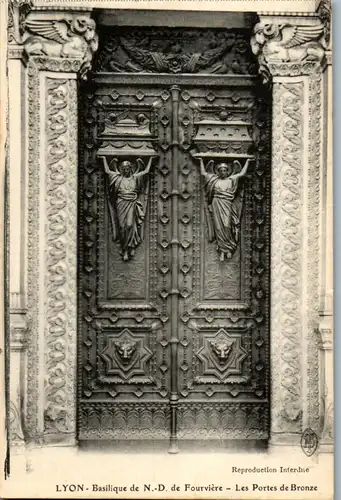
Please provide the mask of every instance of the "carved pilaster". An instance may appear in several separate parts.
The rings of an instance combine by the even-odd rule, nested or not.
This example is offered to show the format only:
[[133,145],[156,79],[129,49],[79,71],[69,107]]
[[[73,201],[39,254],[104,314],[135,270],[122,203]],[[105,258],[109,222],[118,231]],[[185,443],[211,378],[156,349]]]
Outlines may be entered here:
[[326,37],[327,29],[318,15],[300,16],[273,16],[265,14],[259,16],[251,42],[253,53],[258,56],[259,70],[264,82],[272,84],[273,100],[272,175],[272,306],[271,310],[272,326],[272,399],[273,403],[272,432],[272,443],[298,443],[302,432],[309,427],[319,434],[320,426],[320,396],[319,377],[320,371],[316,330],[319,322],[319,302],[321,243],[321,174],[323,166],[322,157],[323,93],[322,73],[325,63]]
[[77,203],[77,87],[76,74],[82,64],[81,60],[34,58],[29,64],[29,107],[30,121],[29,136],[30,144],[29,167],[29,205],[28,278],[29,282],[28,315],[29,344],[28,349],[28,381],[27,426],[29,437],[37,441],[75,442],[76,382],[76,303]]
[[28,269],[27,330],[28,340],[26,426],[28,439],[40,442],[74,443],[76,435],[76,348],[77,294],[76,285],[77,225],[77,134],[78,128],[77,105],[77,76],[86,79],[98,41],[94,22],[88,13],[73,11],[48,11],[43,13],[33,9],[24,21],[22,38],[24,50],[28,57],[28,236],[28,250],[27,261]]
[[302,426],[302,385],[300,360],[302,328],[300,311],[301,295],[299,275],[302,267],[302,257],[300,253],[302,234],[301,221],[303,133],[300,111],[303,105],[304,93],[303,82],[273,83],[273,105],[272,192],[272,240],[271,249],[272,283],[271,291],[273,297],[271,310],[272,340],[271,362],[272,370],[272,437],[278,433],[300,433]]

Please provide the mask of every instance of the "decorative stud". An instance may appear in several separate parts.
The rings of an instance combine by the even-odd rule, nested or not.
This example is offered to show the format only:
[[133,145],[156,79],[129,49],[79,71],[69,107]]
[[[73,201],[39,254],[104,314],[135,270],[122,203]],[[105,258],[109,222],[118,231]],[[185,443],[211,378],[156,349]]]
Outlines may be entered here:
[[166,90],[163,90],[161,94],[161,96],[162,100],[166,102],[169,98],[170,97],[170,93]]
[[204,318],[206,322],[211,323],[215,320],[213,319],[215,319],[213,314],[212,313],[208,313],[205,317],[206,318]]
[[169,320],[169,316],[166,314],[162,314],[160,317],[161,321],[164,323],[165,323]]
[[234,388],[230,391],[229,391],[232,396],[235,397],[239,395],[240,391],[235,388]]
[[169,243],[166,239],[162,239],[160,243],[160,244],[165,250],[169,245]]
[[165,265],[163,265],[160,269],[161,273],[165,275],[165,273],[166,275],[168,271],[169,273],[169,267]]
[[187,338],[184,338],[184,339],[180,341],[180,343],[185,349],[189,344],[189,342]]
[[190,221],[190,217],[186,214],[180,219],[183,224],[188,224]]
[[144,315],[140,313],[139,313],[135,316],[135,320],[139,323],[143,321],[144,319]]
[[110,96],[112,100],[116,101],[120,96],[120,95],[115,89],[114,91],[110,93]]
[[181,267],[181,271],[185,274],[187,274],[189,272],[190,268],[190,266],[186,264],[185,264]]
[[181,96],[184,101],[188,101],[191,97],[188,91],[186,90],[184,90],[181,94]]
[[165,127],[167,127],[169,123],[169,119],[168,116],[164,115],[163,115],[160,121],[161,121],[162,125]]
[[161,172],[163,176],[167,176],[168,175],[170,170],[169,171],[169,167],[167,165],[163,165],[160,169]]
[[163,214],[160,218],[161,223],[165,225],[170,221],[168,220],[170,220],[168,216],[164,214],[164,216]]
[[117,322],[119,318],[118,317],[117,315],[113,313],[109,318],[110,322],[115,323]]
[[160,296],[164,299],[165,299],[167,298],[169,294],[167,290],[163,290],[160,292]]
[[185,288],[181,290],[180,295],[184,298],[186,299],[190,294],[190,291],[186,288]]
[[190,317],[190,315],[186,312],[181,316],[181,320],[185,323],[187,323],[189,321]]
[[216,98],[215,94],[211,91],[207,93],[206,98],[209,102],[213,102]]
[[143,100],[145,96],[144,92],[143,92],[139,89],[136,93],[135,95],[136,97],[139,101]]

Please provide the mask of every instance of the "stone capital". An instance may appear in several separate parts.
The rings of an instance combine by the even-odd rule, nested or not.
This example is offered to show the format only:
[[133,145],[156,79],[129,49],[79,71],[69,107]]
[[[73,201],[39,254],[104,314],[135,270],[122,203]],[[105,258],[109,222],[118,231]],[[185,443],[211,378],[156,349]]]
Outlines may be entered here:
[[[96,32],[96,23],[91,17],[91,10],[68,10],[52,9],[40,10],[33,8],[30,3],[30,8],[25,10],[25,15],[17,16],[16,31],[21,35],[15,38],[16,42],[22,46],[24,54],[29,58],[42,59],[56,62],[56,67],[63,67],[64,65],[58,65],[58,61],[79,61],[79,74],[81,79],[87,79],[88,71],[91,69],[93,57],[98,48],[98,36]],[[18,0],[12,0],[12,4],[20,1]]]
[[283,15],[263,13],[258,14],[258,21],[254,27],[251,39],[251,50],[258,57],[259,71],[265,84],[269,82],[273,76],[294,76],[308,74],[325,64],[325,56],[328,46],[330,35],[330,17],[328,22],[325,10],[322,17],[319,13],[307,15]]

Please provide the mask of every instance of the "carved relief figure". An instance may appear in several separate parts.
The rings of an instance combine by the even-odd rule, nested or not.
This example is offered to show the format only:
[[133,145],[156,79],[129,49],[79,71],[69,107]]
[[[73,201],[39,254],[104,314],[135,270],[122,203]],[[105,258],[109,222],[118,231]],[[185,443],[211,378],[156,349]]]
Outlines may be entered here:
[[28,55],[36,55],[65,58],[82,58],[83,63],[80,72],[82,78],[90,68],[93,55],[96,51],[98,47],[98,36],[95,31],[96,25],[94,20],[84,16],[79,16],[73,19],[60,21],[40,20],[26,20],[24,23],[24,28],[29,35],[25,40],[25,49]]
[[109,186],[109,208],[113,231],[113,239],[120,242],[122,250],[122,257],[124,261],[128,261],[134,256],[135,250],[143,240],[143,228],[146,209],[147,197],[147,188],[144,177],[150,172],[153,157],[151,157],[146,168],[142,159],[137,159],[137,165],[134,166],[130,161],[123,161],[118,167],[116,158],[111,163],[113,166],[113,172],[109,167],[106,157],[100,156],[103,160],[105,172],[108,176]]
[[[220,255],[220,260],[224,261],[226,256],[230,260],[238,245],[239,239],[241,208],[241,201],[239,204],[235,203],[239,179],[246,174],[251,159],[247,160],[243,168],[241,168],[241,164],[236,160],[232,163],[220,163],[214,168],[214,160],[209,161],[205,169],[204,163],[202,158],[200,158],[200,170],[205,182],[205,188],[207,196],[208,208],[207,220],[209,241],[211,242],[215,241]],[[238,169],[239,173],[232,172]],[[209,172],[213,168],[214,172]]]
[[257,55],[263,50],[263,54],[266,60],[280,60],[284,62],[288,62],[308,60],[321,60],[324,54],[324,45],[323,41],[324,29],[324,25],[310,26],[297,26],[286,24],[283,25],[269,24],[261,22],[254,27],[254,35],[251,41],[251,46],[254,54]]

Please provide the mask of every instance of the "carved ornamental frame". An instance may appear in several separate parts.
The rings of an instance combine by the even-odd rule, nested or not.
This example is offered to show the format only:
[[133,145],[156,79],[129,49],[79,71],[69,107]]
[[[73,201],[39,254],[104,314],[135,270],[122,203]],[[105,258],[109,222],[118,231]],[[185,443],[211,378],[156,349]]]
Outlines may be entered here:
[[[9,45],[9,59],[19,60],[26,66],[27,86],[27,250],[26,263],[27,269],[26,306],[20,316],[22,321],[19,331],[12,324],[18,312],[11,303],[11,356],[19,351],[25,353],[27,367],[22,369],[22,377],[28,377],[23,396],[16,397],[17,387],[11,388],[11,439],[13,445],[25,442],[76,444],[77,300],[77,172],[78,156],[77,75],[83,64],[82,58],[57,58],[32,54],[27,59],[23,50],[23,40],[20,33]],[[270,58],[266,63],[273,90],[272,172],[271,317],[271,443],[276,444],[298,444],[302,432],[308,427],[332,442],[332,412],[321,391],[321,352],[330,349],[331,327],[321,312],[322,203],[325,168],[325,142],[324,127],[327,117],[324,85],[330,57],[327,47],[321,60],[279,62]],[[307,23],[304,17],[296,19],[293,14],[289,21]],[[313,23],[321,23],[320,19],[314,18]],[[323,322],[322,340],[319,331]],[[266,21],[273,16],[265,15]]]

